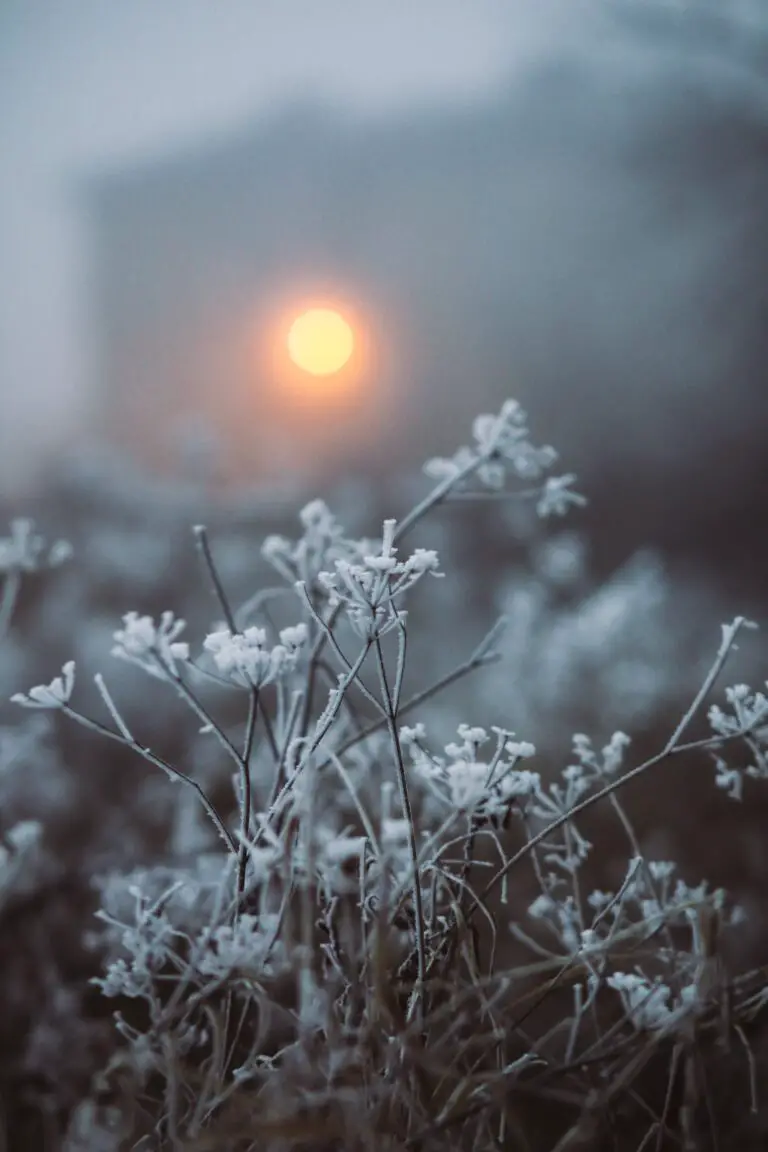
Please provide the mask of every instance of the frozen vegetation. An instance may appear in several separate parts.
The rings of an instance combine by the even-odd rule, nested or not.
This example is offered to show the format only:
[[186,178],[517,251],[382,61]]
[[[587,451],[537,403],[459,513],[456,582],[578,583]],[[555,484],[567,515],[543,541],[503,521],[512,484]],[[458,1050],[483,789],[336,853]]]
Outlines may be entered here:
[[120,476],[70,477],[65,523],[38,527],[17,518],[1,541],[0,916],[0,1096],[7,1148],[82,1150],[333,1150],[764,1148],[768,1133],[765,1093],[764,830],[768,721],[753,623],[742,616],[718,628],[717,601],[707,588],[671,585],[657,557],[645,552],[597,587],[577,521],[583,498],[551,448],[533,446],[519,405],[476,419],[468,446],[427,464],[412,509],[391,520],[360,490],[305,504],[294,523],[279,506],[215,503],[200,486],[163,494]]

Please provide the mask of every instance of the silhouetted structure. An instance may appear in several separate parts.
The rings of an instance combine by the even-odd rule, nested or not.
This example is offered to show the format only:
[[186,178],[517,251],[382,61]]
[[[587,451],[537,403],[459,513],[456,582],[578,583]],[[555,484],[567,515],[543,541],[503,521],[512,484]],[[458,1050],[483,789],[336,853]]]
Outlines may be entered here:
[[[658,543],[689,558],[718,561],[730,549],[735,567],[768,569],[754,537],[768,483],[766,458],[768,333],[768,93],[765,44],[743,41],[716,18],[671,13],[617,16],[615,36],[589,53],[519,78],[496,102],[369,124],[302,107],[178,155],[92,182],[89,201],[95,221],[103,426],[160,458],[177,417],[202,415],[220,427],[231,473],[246,479],[293,470],[362,468],[385,473],[461,443],[473,414],[513,394],[530,412],[534,439],[552,441],[593,499],[598,549],[614,560],[637,544]],[[367,323],[366,400],[336,407],[280,398],[269,337],[281,308],[319,291],[352,302]]]

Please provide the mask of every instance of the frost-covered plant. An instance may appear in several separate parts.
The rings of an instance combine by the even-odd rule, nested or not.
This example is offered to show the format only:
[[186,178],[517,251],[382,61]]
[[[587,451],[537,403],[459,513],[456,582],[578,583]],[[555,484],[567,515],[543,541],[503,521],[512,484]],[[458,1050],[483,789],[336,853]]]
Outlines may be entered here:
[[72,547],[65,541],[59,540],[48,546],[43,536],[35,532],[33,522],[25,518],[18,518],[11,521],[9,537],[0,538],[0,571],[7,577],[16,573],[31,573],[47,567],[56,567],[72,557]]
[[0,589],[0,640],[5,636],[11,620],[23,577],[48,568],[55,568],[66,562],[73,555],[70,543],[60,539],[49,546],[43,536],[36,532],[32,520],[25,518],[17,518],[10,523],[10,535],[0,538],[0,575],[2,582]]
[[148,616],[140,617],[135,611],[124,615],[124,627],[114,633],[115,644],[111,654],[136,664],[151,675],[161,679],[176,674],[176,661],[187,661],[189,654],[189,644],[178,641],[178,637],[185,628],[184,620],[176,620],[171,612],[164,612],[158,625]]
[[62,674],[56,677],[47,685],[37,685],[30,689],[28,694],[18,693],[11,697],[11,701],[27,708],[50,709],[59,709],[68,704],[74,688],[75,678],[75,661],[67,661],[62,670]]
[[27,888],[34,882],[36,870],[35,859],[40,850],[41,825],[37,822],[28,820],[15,823],[8,832],[0,835],[0,908],[21,889]]
[[308,634],[307,625],[301,623],[281,630],[279,636],[280,643],[271,648],[267,647],[267,634],[265,629],[254,627],[247,628],[241,633],[233,633],[227,628],[209,634],[204,641],[204,648],[211,653],[218,669],[225,678],[243,687],[259,688],[274,682],[295,669]]
[[[687,736],[747,620],[724,626],[721,649],[694,700],[658,755],[629,767],[631,738],[619,730],[601,748],[579,732],[565,767],[556,775],[530,740],[507,725],[454,724],[455,739],[440,742],[420,713],[440,690],[499,660],[502,619],[455,669],[410,694],[405,691],[414,592],[444,573],[436,549],[404,546],[404,539],[441,503],[505,492],[509,478],[539,483],[524,491],[543,518],[580,504],[571,476],[547,477],[556,453],[531,445],[523,410],[511,401],[497,414],[476,419],[472,444],[426,466],[437,485],[403,518],[385,520],[379,538],[351,538],[323,501],[313,501],[300,512],[300,537],[269,536],[262,550],[282,584],[236,608],[228,596],[204,527],[194,533],[220,616],[197,642],[171,610],[157,618],[129,611],[114,634],[113,655],[135,665],[188,709],[202,740],[215,749],[234,783],[230,802],[201,782],[192,762],[172,763],[144,741],[101,674],[95,682],[106,715],[98,720],[77,705],[80,689],[71,660],[52,681],[14,696],[18,705],[59,714],[159,767],[198,801],[216,836],[205,865],[104,881],[100,944],[108,953],[97,986],[121,1004],[115,1018],[121,1042],[103,1081],[119,1088],[122,1116],[99,1117],[84,1104],[69,1133],[74,1148],[85,1117],[95,1130],[117,1132],[115,1148],[375,1148],[512,1147],[518,1136],[507,1102],[568,1093],[583,1115],[558,1147],[576,1146],[584,1117],[605,1119],[648,1061],[667,1051],[670,1082],[713,1033],[745,1028],[768,1000],[761,972],[724,980],[720,936],[744,916],[721,889],[688,885],[671,862],[648,858],[619,795],[626,784],[686,752],[713,754],[719,785],[739,797],[744,776],[765,776],[768,707],[762,695],[740,685],[725,696],[734,714],[711,710],[712,735],[694,741]],[[603,801],[625,836],[629,863],[620,886],[597,888],[585,878],[596,857],[582,817]],[[725,760],[724,750],[744,743],[754,762],[743,771]],[[218,717],[223,695],[241,709],[239,727]],[[561,1006],[553,1024],[539,1017],[554,1000]],[[286,621],[277,626],[269,611],[284,601]],[[696,1092],[686,1080],[685,1105],[693,1110]]]
[[[0,644],[9,629],[23,579],[35,572],[58,567],[72,556],[71,546],[61,539],[50,545],[35,530],[32,520],[19,518],[11,522],[9,536],[0,538]],[[40,877],[42,853],[41,849],[42,827],[38,820],[23,819],[7,827],[8,815],[0,810],[0,907],[18,890],[31,891]],[[45,709],[58,707],[69,699],[74,685],[74,662],[67,662],[60,677],[54,678],[50,685],[33,688],[28,697],[17,694],[11,699],[28,707]],[[0,782],[12,766],[37,745],[40,737],[39,728],[34,727],[25,733],[0,729]],[[0,786],[0,799],[4,793]]]
[[[575,570],[573,591],[569,590],[568,561],[583,552],[576,540],[565,537],[558,568],[540,546],[533,574],[512,574],[500,588],[496,603],[510,622],[500,649],[517,687],[509,703],[509,723],[519,724],[524,717],[532,738],[550,754],[575,727],[600,724],[646,726],[663,708],[678,707],[693,692],[708,668],[708,643],[702,624],[720,609],[711,591],[690,581],[683,586],[670,577],[659,557],[646,550],[639,551],[596,588],[585,586],[583,571]],[[505,682],[496,682],[485,692],[496,709],[505,702]]]

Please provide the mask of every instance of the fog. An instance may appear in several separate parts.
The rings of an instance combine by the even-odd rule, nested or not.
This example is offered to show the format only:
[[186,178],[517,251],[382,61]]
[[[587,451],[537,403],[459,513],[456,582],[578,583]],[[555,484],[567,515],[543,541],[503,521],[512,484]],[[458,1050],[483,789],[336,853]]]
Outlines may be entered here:
[[203,142],[214,132],[271,111],[297,95],[362,111],[409,110],[425,102],[469,99],[496,83],[513,63],[537,53],[537,40],[550,36],[543,13],[556,11],[556,5],[517,5],[498,0],[481,0],[468,6],[454,0],[386,3],[231,0],[224,6],[181,0],[159,5],[143,0],[124,6],[89,0],[6,0],[0,7],[0,256],[4,272],[0,295],[0,393],[3,403],[1,480],[6,485],[30,477],[65,433],[85,419],[92,375],[93,302],[89,293],[88,222],[77,192],[78,180],[102,166],[126,166],[149,156],[163,156],[185,142]]
[[[0,481],[7,496],[51,483],[51,463],[82,458],[105,437],[145,463],[170,465],[179,428],[202,418],[218,434],[226,473],[240,483],[275,484],[298,474],[322,487],[331,473],[390,475],[459,444],[474,413],[513,395],[529,410],[536,439],[554,443],[593,501],[588,527],[609,570],[640,546],[657,546],[696,565],[727,564],[744,578],[738,588],[762,587],[768,563],[753,529],[768,476],[764,452],[768,234],[766,31],[760,5],[703,5],[600,3],[244,4],[57,4],[5,3],[0,41],[2,191],[0,195],[0,386],[2,393]],[[360,308],[376,338],[356,417],[345,423],[331,406],[273,404],[242,369],[241,334],[318,285],[338,290]]]
[[[400,745],[364,739],[368,719],[424,723],[428,745],[474,773],[480,745],[456,746],[470,725],[503,726],[547,786],[563,772],[569,805],[620,767],[610,757],[632,737],[624,767],[646,766],[612,802],[565,822],[562,860],[543,842],[543,863],[568,875],[563,927],[595,883],[618,898],[593,904],[607,962],[632,879],[626,856],[676,862],[686,885],[723,886],[747,916],[738,938],[706,944],[735,990],[737,957],[750,969],[765,962],[766,836],[764,729],[744,694],[765,682],[768,456],[768,31],[763,3],[593,0],[0,0],[0,1131],[6,1148],[118,1149],[177,1142],[172,1099],[226,1121],[228,1086],[209,1109],[204,1092],[224,1083],[185,1024],[164,1092],[140,990],[96,991],[114,948],[93,912],[127,907],[154,934],[144,896],[161,923],[180,884],[186,911],[172,933],[192,942],[231,832],[269,809],[295,746],[331,751],[340,774],[319,771],[285,828],[283,870],[310,813],[320,834],[385,827]],[[395,559],[378,555],[384,517],[398,519],[398,559],[423,576],[383,643],[363,640],[356,689],[344,674],[361,642],[360,602],[336,606],[326,568],[401,597]],[[322,386],[289,360],[285,326],[313,300],[336,304],[355,332],[354,356]],[[470,488],[450,492],[421,464],[489,434],[475,414],[497,410],[508,396],[525,406],[531,437],[509,424],[499,447],[509,491],[479,491],[499,463],[485,458]],[[550,443],[560,452],[550,476],[573,473],[588,501],[543,517],[536,448]],[[534,856],[500,903],[499,965],[543,877]],[[134,974],[158,966],[152,1020],[179,960],[130,928],[121,936]],[[199,1034],[221,1039],[223,1078],[250,1030],[223,987],[221,1029],[214,998]],[[242,681],[211,660],[228,627],[279,684]],[[452,910],[461,912],[474,840],[487,831],[470,800],[464,860],[440,859]],[[683,1128],[689,1100],[677,1116],[674,1054],[628,1148],[647,1142],[648,1109]],[[550,1093],[553,1073],[568,1075],[567,1127],[575,1134],[571,1076],[585,1042],[578,998],[563,1069],[536,1043]],[[663,978],[703,1010],[711,965],[681,951],[685,964]],[[751,984],[741,983],[731,1010],[759,1069],[764,1052]],[[710,704],[733,706],[749,740],[712,745]],[[739,1089],[714,1067],[736,1115],[754,1119],[740,1045],[732,1045]],[[429,829],[434,775],[408,771],[420,835]],[[504,854],[528,826],[554,809],[509,809],[501,822]],[[263,1031],[260,999],[251,1056],[291,1087]],[[652,969],[677,961],[642,899],[643,939],[663,942]],[[247,1123],[272,1105],[242,1064]],[[728,621],[739,613],[764,625],[743,631],[723,673]],[[315,925],[346,941],[346,886],[337,922],[330,902]],[[477,990],[480,956],[462,926],[461,960]],[[608,1050],[585,1065],[619,1085],[624,1075]],[[701,887],[693,946],[709,931],[713,903]],[[241,982],[261,988],[260,955],[250,944]],[[310,625],[309,659],[290,651],[299,618]],[[572,845],[596,850],[577,882]],[[605,762],[578,769],[588,737]],[[326,1071],[311,1023],[326,1092],[347,1084]],[[696,1041],[721,1034],[702,1014]],[[537,1105],[546,1119],[558,1101],[549,1093]],[[497,1072],[496,1023],[486,1053]]]

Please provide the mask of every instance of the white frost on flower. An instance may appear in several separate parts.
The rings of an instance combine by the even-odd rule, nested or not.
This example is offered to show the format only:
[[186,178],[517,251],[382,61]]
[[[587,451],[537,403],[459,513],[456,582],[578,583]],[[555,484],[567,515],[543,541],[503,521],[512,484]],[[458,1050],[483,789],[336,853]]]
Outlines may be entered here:
[[601,946],[600,938],[595,930],[591,928],[587,928],[581,931],[581,950],[586,951],[593,951]]
[[548,477],[544,484],[543,490],[536,507],[537,513],[542,519],[553,515],[564,516],[572,506],[582,506],[586,504],[586,499],[581,495],[571,490],[571,485],[575,482],[576,478],[574,474],[567,474],[557,477]]
[[324,501],[318,499],[310,502],[300,511],[299,518],[304,534],[294,542],[281,535],[269,535],[262,546],[262,555],[290,585],[300,580],[310,587],[315,585],[320,572],[332,565],[337,559],[357,560],[363,552],[371,551],[368,542],[347,539],[341,526]]
[[591,738],[587,735],[583,733],[575,733],[572,737],[572,742],[573,750],[583,765],[596,766],[596,762],[592,748]]
[[111,655],[137,665],[149,674],[159,679],[177,675],[176,661],[186,661],[189,657],[189,645],[177,639],[186,626],[184,620],[175,618],[173,612],[167,611],[161,615],[160,623],[156,625],[151,616],[141,616],[136,612],[130,612],[123,616],[124,627],[114,633],[115,644]]
[[669,1006],[670,989],[666,984],[659,982],[651,984],[646,977],[633,973],[617,972],[607,978],[606,984],[619,993],[626,1012],[635,1027],[639,1030],[656,1028],[668,1022],[673,1014]]
[[519,442],[521,434],[525,436],[525,428],[527,421],[526,414],[519,403],[511,398],[504,402],[498,415],[488,414],[481,414],[475,417],[472,426],[473,436],[478,448],[483,455],[491,455]]
[[[474,446],[462,446],[449,458],[436,457],[428,461],[423,468],[426,473],[441,482],[448,483],[473,476],[485,487],[497,491],[503,489],[509,467],[519,477],[525,479],[538,479],[557,459],[557,452],[549,445],[536,447],[530,443],[526,414],[517,401],[507,399],[498,414],[482,414],[476,417],[472,426]],[[540,516],[564,509],[570,504],[584,503],[584,499],[573,493],[561,491],[575,478],[568,476],[559,481],[559,487],[548,486],[540,500]]]
[[716,734],[727,738],[737,736],[746,737],[754,761],[744,769],[730,765],[718,754],[712,753],[716,768],[715,784],[732,799],[741,800],[743,792],[743,775],[763,780],[768,778],[768,699],[762,691],[753,692],[749,685],[742,683],[731,686],[725,690],[726,699],[732,710],[729,714],[717,705],[713,705],[708,712],[710,726]]
[[556,906],[555,912],[556,918],[559,923],[559,931],[560,937],[566,951],[570,953],[579,951],[581,944],[581,930],[578,911],[573,896],[568,896]]
[[[755,731],[763,721],[768,721],[768,699],[763,692],[753,692],[748,685],[740,684],[725,689],[726,699],[733,709],[734,715],[730,716],[724,713],[722,709],[715,705],[709,711],[710,723],[716,732],[726,735],[749,729]],[[767,734],[764,728],[762,733],[756,732],[757,736]]]
[[12,702],[28,708],[49,709],[58,709],[69,703],[73,691],[75,679],[75,662],[70,660],[62,667],[62,675],[54,678],[48,685],[39,685],[31,688],[27,694],[17,693],[10,698]]
[[293,626],[289,626],[281,630],[279,634],[280,644],[292,655],[297,654],[306,642],[308,637],[308,630],[306,624],[300,623]]
[[209,634],[204,641],[204,649],[211,653],[219,672],[234,683],[244,687],[261,687],[274,681],[294,670],[309,633],[304,623],[282,629],[279,636],[280,643],[269,648],[266,630],[255,626],[247,628],[244,632],[232,634],[227,628]]
[[414,744],[422,742],[426,739],[426,729],[424,724],[420,722],[411,727],[407,726],[402,726],[399,732],[399,738],[402,746],[407,747]]
[[476,454],[466,446],[457,450],[452,458],[435,457],[427,460],[423,467],[424,473],[434,479],[441,481],[456,479],[463,470],[475,464],[477,460]]
[[708,711],[708,718],[710,725],[715,732],[721,735],[730,735],[738,730],[738,724],[733,718],[727,715],[719,705],[712,705]]
[[441,577],[443,573],[438,572],[439,564],[438,553],[434,550],[420,548],[416,548],[412,554],[405,563],[405,571],[410,575],[420,576],[428,572]]
[[526,770],[510,770],[499,782],[502,793],[506,799],[519,796],[531,796],[539,794],[541,790],[541,779],[540,774]]
[[477,726],[471,726],[464,724],[460,724],[457,730],[459,737],[463,740],[475,746],[479,746],[487,742],[489,738],[487,731],[483,727]]
[[339,530],[337,522],[327,505],[322,499],[313,499],[302,508],[299,514],[299,518],[304,528],[319,533],[330,536],[337,534]]
[[489,739],[487,731],[481,727],[473,727],[463,723],[458,725],[457,730],[461,743],[450,742],[444,746],[446,755],[452,758],[459,759],[474,760],[477,749]]
[[485,797],[487,779],[489,772],[489,767],[486,763],[463,760],[456,760],[446,768],[446,773],[451,801],[456,808],[463,811],[470,810],[478,806]]
[[726,792],[728,798],[740,801],[743,797],[743,776],[739,770],[730,766],[720,757],[716,757],[716,765],[715,786]]
[[10,525],[10,536],[0,538],[0,573],[23,572],[35,572],[42,566],[56,567],[70,558],[72,554],[71,545],[65,541],[58,541],[53,544],[45,555],[46,546],[44,538],[35,532],[33,520],[25,518],[15,518]]
[[532,902],[528,909],[528,915],[534,919],[542,919],[553,913],[557,907],[556,901],[548,894],[542,893]]
[[515,758],[527,759],[533,757],[536,753],[536,747],[532,743],[524,741],[510,741],[504,746],[509,755]]
[[[277,925],[277,914],[259,915],[242,914],[234,926],[221,926],[215,929],[200,961],[199,968],[201,973],[216,978],[226,978],[241,970],[247,972],[258,971]],[[273,952],[280,951],[273,944]]]
[[[343,556],[334,560],[333,570],[324,570],[317,573],[317,582],[327,595],[329,605],[333,608],[342,606],[352,626],[362,639],[380,637],[406,621],[406,613],[397,607],[397,601],[426,574],[442,578],[437,552],[418,548],[405,560],[397,559],[394,543],[396,520],[384,521],[380,552],[374,552],[368,541],[357,562]],[[297,591],[306,593],[304,581],[296,581]]]
[[609,775],[613,774],[623,765],[624,751],[631,743],[631,738],[625,733],[621,731],[615,731],[609,742],[602,750],[603,760],[602,771]]
[[151,987],[151,975],[148,970],[130,965],[124,958],[118,958],[106,964],[103,977],[93,977],[91,982],[99,987],[104,996],[110,998],[122,996],[134,999],[146,996],[149,992]]
[[[520,759],[533,755],[536,749],[532,744],[510,740],[514,733],[505,729],[493,728],[497,741],[495,755],[482,760],[478,754],[480,747],[489,741],[490,735],[485,728],[462,723],[457,726],[458,741],[451,741],[444,745],[445,756],[435,756],[425,747],[426,733],[423,725],[401,729],[402,742],[409,750],[414,773],[426,782],[431,793],[443,804],[448,804],[462,812],[473,812],[482,817],[501,815],[514,799],[538,794],[542,785],[538,773],[517,770],[516,765]],[[509,758],[502,757],[505,750]]]

